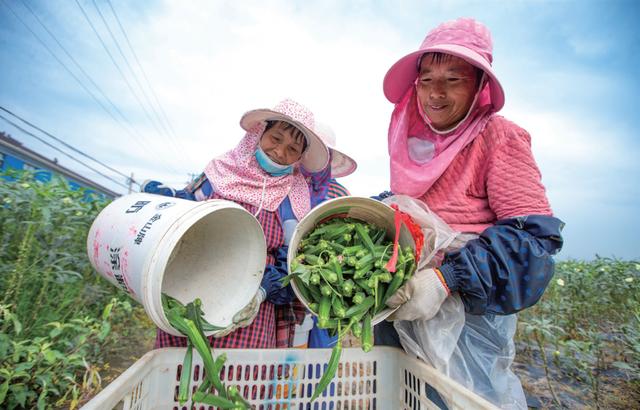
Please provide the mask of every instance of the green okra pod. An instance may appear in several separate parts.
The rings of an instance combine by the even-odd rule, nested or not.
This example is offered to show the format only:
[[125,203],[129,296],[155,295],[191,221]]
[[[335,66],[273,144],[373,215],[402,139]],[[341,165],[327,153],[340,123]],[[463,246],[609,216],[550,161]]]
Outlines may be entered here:
[[373,263],[369,263],[369,264],[365,266],[360,268],[356,268],[354,275],[354,279],[360,279],[365,277],[372,270],[374,266]]
[[375,298],[372,296],[367,296],[361,304],[353,305],[346,310],[345,315],[346,318],[350,318],[353,316],[366,312],[373,306],[375,302]]
[[399,268],[395,273],[392,280],[389,284],[382,299],[383,305],[387,301],[389,297],[395,293],[402,285],[404,281],[404,272],[403,268]]
[[187,350],[185,356],[183,360],[178,392],[178,401],[181,406],[188,401],[189,395],[189,390],[191,379],[192,364],[193,354],[193,346],[189,340],[187,346]]
[[368,281],[367,279],[355,279],[355,276],[354,279],[355,283],[367,294],[372,296],[374,289],[369,286]]
[[319,304],[318,309],[318,327],[327,325],[330,318],[331,302],[331,298],[328,296],[323,296]]
[[345,234],[347,234],[353,230],[353,224],[343,224],[343,225],[327,231],[323,236],[324,239],[328,241],[336,239],[340,237]]
[[370,314],[365,314],[362,325],[361,344],[363,352],[368,352],[372,349],[374,340],[373,339],[373,328],[371,323],[372,319]]
[[329,265],[334,272],[336,273],[338,282],[342,282],[344,280],[343,275],[342,267],[340,262],[336,256],[332,256],[329,261]]
[[306,289],[308,289],[309,293],[312,297],[312,298],[315,302],[319,303],[323,296],[321,292],[317,286],[310,286]]
[[321,378],[311,398],[312,403],[329,385],[331,381],[334,377],[337,370],[341,355],[342,351],[342,338],[340,334],[340,330],[338,327],[338,339],[333,349],[328,365]]
[[367,232],[367,228],[364,226],[360,224],[356,224],[355,227],[356,232],[364,244],[367,249],[374,255],[375,251],[374,245],[372,241]]
[[333,284],[337,282],[338,282],[338,277],[337,273],[332,271],[328,269],[320,269],[320,274],[324,280],[328,283]]
[[361,338],[362,330],[363,329],[362,324],[360,321],[356,321],[352,324],[351,329],[352,332],[354,337],[359,338]]
[[347,297],[351,297],[355,285],[353,281],[354,280],[349,279],[342,281],[340,284],[340,289],[342,292],[343,296]]
[[332,311],[336,317],[340,318],[344,318],[346,314],[346,310],[342,301],[340,297],[334,296],[332,302]]
[[324,261],[319,257],[315,255],[304,253],[303,256],[303,260],[309,264],[312,265],[317,265],[321,266],[324,265]]
[[357,305],[363,303],[366,296],[364,292],[363,292],[360,291],[356,292],[352,299],[353,304]]

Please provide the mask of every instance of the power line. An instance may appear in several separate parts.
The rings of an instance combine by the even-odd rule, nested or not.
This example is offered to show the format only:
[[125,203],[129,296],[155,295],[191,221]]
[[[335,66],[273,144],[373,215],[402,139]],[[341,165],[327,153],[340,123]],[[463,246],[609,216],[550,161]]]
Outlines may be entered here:
[[106,44],[97,30],[86,12],[79,2],[78,0],[74,0],[79,8],[96,36],[119,73],[125,83],[127,87],[134,97],[142,109],[145,115],[159,134],[162,134],[156,123],[150,115],[146,108],[133,88],[127,79],[122,70],[109,50]]
[[168,131],[166,127],[162,122],[155,108],[151,103],[148,97],[137,76],[133,70],[127,58],[123,52],[118,42],[104,16],[98,6],[95,0],[93,0],[93,4],[97,11],[110,36],[123,59],[132,76],[136,82],[144,97],[147,103],[154,113],[156,118],[159,122],[162,127],[168,135]]
[[[5,112],[16,118],[25,124],[39,131],[77,153],[82,155],[87,158],[94,161],[99,164],[108,169],[126,178],[130,179],[129,176],[115,169],[93,157],[81,151],[70,145],[46,131],[21,117],[14,113],[4,107],[0,106],[0,110]],[[140,184],[133,179],[133,183],[140,185]]]
[[150,82],[146,73],[141,64],[125,30],[110,0],[107,0],[107,4],[108,3],[121,31],[132,54],[143,76],[148,87],[153,95],[156,102],[163,116],[163,117],[172,133],[175,138],[178,138],[173,127],[171,122],[168,117],[162,105],[159,100],[155,91]]
[[38,136],[23,128],[7,118],[0,114],[0,118],[2,119],[24,133],[39,140],[39,141],[52,148],[73,160],[79,163],[89,169],[95,172],[105,178],[115,183],[124,188],[128,189],[129,187],[105,174],[86,164],[78,159],[56,147],[46,141]]
[[125,63],[148,105],[152,111],[162,128],[170,144],[172,144],[175,150],[181,155],[183,159],[188,160],[185,155],[183,150],[181,150],[176,141],[172,137],[153,104],[151,102],[144,88],[139,80],[128,59],[124,53],[118,41],[105,18],[95,0],[92,1],[97,11],[111,38]]
[[[96,89],[102,96],[129,126],[133,126],[124,115],[115,105],[111,100],[87,73],[61,43],[57,38],[53,32],[51,32],[38,16],[24,0],[22,0],[23,4],[45,30],[53,39],[67,56]],[[112,116],[117,122],[124,126],[118,119]],[[125,130],[130,133],[131,131],[125,128]],[[135,138],[135,135],[131,134],[129,135]],[[49,48],[49,52],[53,53]],[[137,136],[140,136],[139,131]]]
[[80,80],[57,56],[48,46],[27,24],[4,0],[2,0],[5,5],[14,15],[41,44],[54,58],[80,85],[94,100],[98,104],[100,105],[103,110],[112,117],[115,121],[119,123],[119,121],[102,103]]
[[[136,131],[137,136],[117,118],[113,114],[96,96],[69,68],[46,43],[42,38],[35,33],[31,28],[16,12],[5,0],[2,0],[3,3],[11,12],[52,56],[101,108],[129,134],[144,151],[148,150],[149,146],[155,145],[147,143],[145,147],[137,138],[144,139],[143,135],[131,125],[126,117],[122,113],[95,83],[85,71],[62,45],[55,36],[29,7],[23,2],[28,10],[32,13],[39,23],[56,42],[78,68],[98,90],[107,101],[113,106],[115,110],[129,125],[132,129]],[[169,162],[164,163],[175,172],[179,173]]]

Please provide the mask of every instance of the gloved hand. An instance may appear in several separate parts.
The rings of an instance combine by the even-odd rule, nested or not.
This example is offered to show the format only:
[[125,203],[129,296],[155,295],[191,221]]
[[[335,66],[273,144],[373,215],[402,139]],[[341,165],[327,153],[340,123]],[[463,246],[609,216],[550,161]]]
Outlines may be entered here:
[[450,293],[443,280],[439,274],[434,269],[426,268],[415,273],[397,292],[390,296],[386,302],[387,306],[394,308],[399,307],[387,320],[391,321],[402,320],[428,320],[435,316],[446,298]]
[[224,329],[217,331],[212,334],[214,338],[220,338],[226,336],[240,328],[246,327],[250,325],[258,314],[260,307],[266,296],[265,290],[260,287],[250,302],[244,308],[234,315],[231,325]]
[[265,292],[266,296],[266,300],[276,305],[281,305],[289,303],[294,300],[295,296],[292,287],[288,285],[284,287],[282,285],[281,279],[287,276],[287,259],[288,247],[285,245],[278,249],[275,256],[276,260],[274,264],[267,265],[261,282],[261,287]]
[[165,185],[159,181],[151,180],[145,180],[140,187],[140,192],[155,194],[164,196],[175,197],[177,192],[171,187]]

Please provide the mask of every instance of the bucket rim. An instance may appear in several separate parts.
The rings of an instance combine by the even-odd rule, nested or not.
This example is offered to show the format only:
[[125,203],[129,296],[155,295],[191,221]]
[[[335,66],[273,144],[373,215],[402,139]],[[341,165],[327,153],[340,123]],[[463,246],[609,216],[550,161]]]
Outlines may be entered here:
[[[292,237],[288,252],[287,265],[288,272],[291,272],[290,262],[297,256],[298,251],[297,247],[302,238],[318,224],[327,220],[327,218],[338,213],[344,213],[347,217],[352,208],[363,208],[383,214],[390,223],[389,225],[394,226],[395,210],[388,205],[372,198],[360,196],[348,196],[330,199],[320,204],[311,210],[297,225]],[[306,301],[299,289],[297,284],[298,278],[293,278],[290,283],[295,294],[304,306],[316,317],[317,313],[310,309],[308,301]],[[401,229],[400,241],[403,246],[410,246],[415,252],[415,244],[407,228],[403,225]],[[398,307],[384,309],[372,318],[372,325],[380,323],[398,309]],[[313,220],[317,220],[311,229],[302,232],[306,225]],[[357,217],[349,216],[349,217],[362,220],[368,223],[374,223]]]

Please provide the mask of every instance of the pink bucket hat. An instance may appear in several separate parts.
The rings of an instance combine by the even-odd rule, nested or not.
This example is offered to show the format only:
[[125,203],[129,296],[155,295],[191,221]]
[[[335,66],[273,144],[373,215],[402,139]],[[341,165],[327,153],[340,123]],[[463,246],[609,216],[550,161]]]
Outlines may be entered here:
[[258,109],[249,111],[243,115],[240,121],[240,125],[244,130],[249,131],[259,124],[268,121],[283,121],[291,124],[302,131],[307,141],[308,146],[302,157],[301,162],[305,169],[311,172],[316,172],[322,170],[328,165],[329,159],[329,152],[327,147],[315,132],[315,121],[313,113],[306,107],[301,104],[289,99],[285,99],[277,104],[273,109]]
[[487,74],[492,103],[496,112],[504,106],[504,91],[491,66],[492,60],[492,44],[491,35],[487,27],[471,18],[461,18],[441,24],[427,34],[418,51],[413,52],[401,58],[389,69],[385,76],[383,86],[384,94],[389,101],[395,104],[399,102],[418,76],[418,61],[423,54],[429,52],[439,52],[456,56],[481,69]]
[[331,177],[336,178],[343,177],[351,174],[357,169],[357,162],[346,154],[336,149],[336,136],[332,129],[327,125],[320,122],[316,122],[316,131],[319,136],[331,151]]

